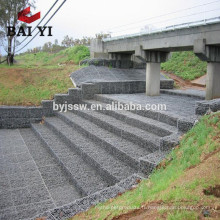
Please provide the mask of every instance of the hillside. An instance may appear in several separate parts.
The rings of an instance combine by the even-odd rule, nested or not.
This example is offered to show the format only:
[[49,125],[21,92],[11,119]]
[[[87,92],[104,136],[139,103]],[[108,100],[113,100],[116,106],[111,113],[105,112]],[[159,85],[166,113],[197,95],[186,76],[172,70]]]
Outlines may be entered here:
[[20,55],[15,57],[15,59],[19,64],[23,64],[25,66],[23,67],[43,66],[55,66],[59,63],[70,63],[79,64],[80,61],[89,57],[90,55],[89,49],[86,47],[81,45],[79,46],[72,47],[59,51],[61,52],[55,53],[41,52],[28,54],[30,53],[22,54]]
[[86,219],[93,220],[128,219],[139,220],[143,219],[150,220],[157,219],[180,220],[186,219],[189,220],[203,219],[206,217],[212,217],[208,219],[220,219],[220,184],[219,186],[220,178],[219,166],[220,158],[220,112],[204,116],[197,125],[192,128],[182,139],[180,145],[174,149],[152,174],[149,179],[141,181],[134,189],[104,203],[91,208],[88,212],[80,213],[70,220],[77,220]]
[[163,71],[173,73],[178,76],[185,80],[192,80],[206,74],[207,66],[207,62],[202,61],[197,57],[196,57],[194,53],[190,51],[186,51],[184,52],[176,52],[172,53],[172,55],[171,59],[166,62],[161,64],[161,68]]
[[55,93],[66,93],[69,87],[74,87],[69,77],[70,73],[80,68],[78,64],[81,60],[89,56],[89,49],[84,46],[77,46],[75,47],[66,49],[59,52],[55,54],[51,53],[41,52],[34,54],[25,54],[19,55],[15,57],[16,63],[10,67],[5,64],[0,64],[0,105],[40,105],[42,99],[52,99]]
[[[78,65],[80,61],[89,57],[90,53],[88,48],[84,46],[76,46],[74,47],[65,49],[57,53],[40,52],[35,54],[31,53],[22,54],[15,57],[16,62],[14,66],[9,67],[5,64],[0,64],[0,105],[40,105],[42,99],[52,99],[54,94],[59,93],[65,93],[69,87],[73,86],[69,78],[70,73],[80,68]],[[201,61],[191,52],[174,52],[170,60],[161,64],[162,70],[173,73],[186,80],[191,80],[203,75],[206,73],[207,63]]]

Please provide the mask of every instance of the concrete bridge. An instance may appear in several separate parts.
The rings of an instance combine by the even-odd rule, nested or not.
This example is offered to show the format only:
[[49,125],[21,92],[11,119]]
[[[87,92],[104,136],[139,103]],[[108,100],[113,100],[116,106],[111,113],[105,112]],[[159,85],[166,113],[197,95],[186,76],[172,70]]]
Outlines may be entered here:
[[146,62],[146,95],[152,96],[156,96],[160,94],[160,63],[168,60],[170,52],[177,51],[184,51],[191,50],[202,60],[208,62],[207,71],[206,99],[209,100],[216,98],[220,98],[220,18],[214,18],[216,19],[211,19],[205,23],[196,23],[194,22],[187,24],[176,26],[152,33],[139,34],[122,37],[111,38],[102,40],[94,39],[91,44],[91,58],[106,58],[121,61],[125,61],[129,60],[134,61],[140,60]]

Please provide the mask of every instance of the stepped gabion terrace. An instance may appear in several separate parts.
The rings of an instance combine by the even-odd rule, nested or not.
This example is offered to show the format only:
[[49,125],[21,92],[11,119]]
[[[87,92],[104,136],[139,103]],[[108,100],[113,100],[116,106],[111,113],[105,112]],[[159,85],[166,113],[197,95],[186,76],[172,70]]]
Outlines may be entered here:
[[[47,219],[67,219],[77,213],[86,210],[91,206],[104,201],[126,191],[138,183],[140,179],[147,178],[155,167],[179,141],[179,137],[193,126],[199,115],[205,114],[207,110],[218,111],[220,104],[220,100],[204,101],[204,94],[197,92],[182,93],[174,90],[172,80],[161,79],[161,95],[156,97],[149,97],[144,94],[145,84],[143,80],[127,80],[105,81],[81,83],[77,88],[69,89],[68,94],[56,94],[53,101],[42,101],[42,107],[0,107],[0,219],[4,220],[31,219],[38,217],[47,217]],[[152,111],[143,110],[129,111],[105,110],[105,106],[111,102],[132,103],[143,105],[147,103],[164,103],[167,107],[167,111]],[[53,102],[60,104],[69,103],[73,104],[82,103],[87,104],[87,109],[64,112],[53,111]],[[103,109],[91,111],[90,107],[93,103],[102,105]]]

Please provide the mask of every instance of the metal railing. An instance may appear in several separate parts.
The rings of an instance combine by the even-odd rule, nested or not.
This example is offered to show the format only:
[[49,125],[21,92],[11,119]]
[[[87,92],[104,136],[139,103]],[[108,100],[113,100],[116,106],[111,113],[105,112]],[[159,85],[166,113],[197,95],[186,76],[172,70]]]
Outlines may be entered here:
[[150,35],[156,33],[165,32],[180,29],[185,29],[187,28],[199,26],[212,24],[216,23],[220,23],[220,17],[215,17],[213,18],[205,19],[197,21],[192,22],[184,23],[168,26],[161,28],[156,29],[147,31],[148,32],[142,32],[131,34],[123,35],[115,37],[107,38],[103,39],[103,42],[107,42],[117,40],[129,38],[132,38],[140,36]]

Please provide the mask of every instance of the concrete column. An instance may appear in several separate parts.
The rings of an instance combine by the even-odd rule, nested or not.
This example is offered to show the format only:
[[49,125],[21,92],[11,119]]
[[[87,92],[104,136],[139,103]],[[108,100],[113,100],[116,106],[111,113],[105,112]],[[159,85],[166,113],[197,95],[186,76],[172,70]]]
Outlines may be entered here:
[[206,91],[206,100],[212,100],[210,99],[220,98],[220,63],[214,62],[208,62],[207,71]]
[[147,63],[146,68],[146,95],[149,96],[159,96],[160,94],[160,63]]
[[108,54],[106,50],[105,52],[104,46],[104,42],[100,39],[92,39],[90,45],[90,54],[91,58],[99,58],[108,59]]
[[164,62],[168,60],[169,56],[169,52],[159,51],[143,51],[141,46],[140,49],[135,51],[137,57],[142,60],[145,60],[147,64],[146,67],[146,95],[149,96],[159,96],[160,94],[160,66],[161,62]]
[[206,100],[212,100],[210,99],[220,98],[220,46],[216,45],[206,45],[206,39],[196,39],[194,43],[194,52],[201,60],[209,62],[208,63],[207,68],[207,72],[206,91]]

